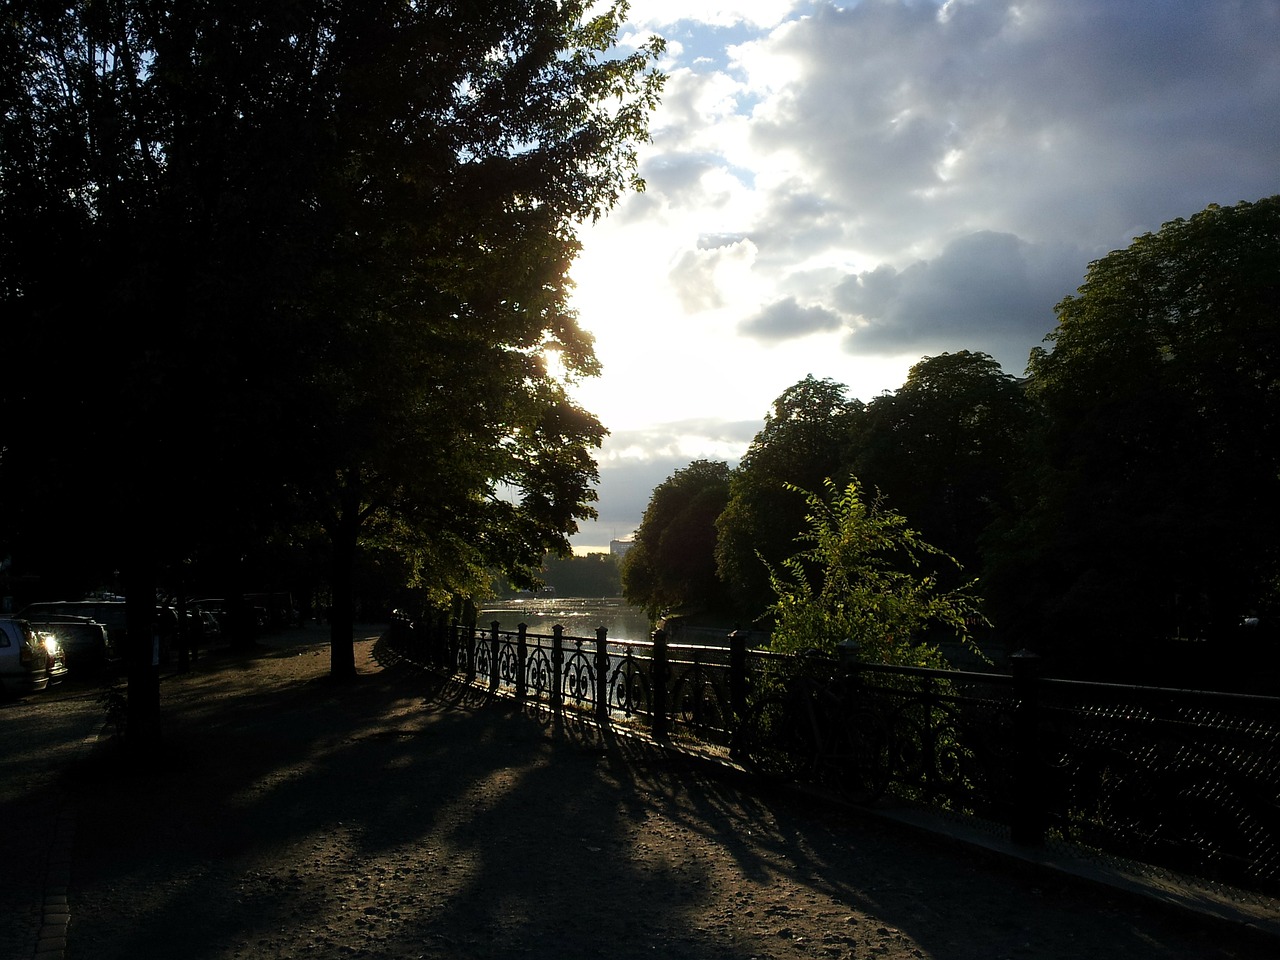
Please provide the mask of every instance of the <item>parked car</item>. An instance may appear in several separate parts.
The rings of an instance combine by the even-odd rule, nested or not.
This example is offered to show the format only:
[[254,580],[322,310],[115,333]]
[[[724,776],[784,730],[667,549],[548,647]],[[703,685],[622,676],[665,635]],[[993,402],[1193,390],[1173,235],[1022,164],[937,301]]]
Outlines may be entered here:
[[292,598],[288,592],[247,592],[243,599],[253,606],[258,617],[260,629],[278,630],[298,624],[297,612],[294,608]]
[[188,614],[200,643],[205,644],[211,644],[220,639],[222,633],[220,624],[217,618],[212,612],[199,608],[194,608]]
[[228,632],[231,628],[230,618],[226,599],[220,598],[205,598],[189,602],[190,608],[199,610],[212,617],[219,627],[219,633]]
[[262,632],[269,626],[269,615],[266,607],[256,606],[247,599],[239,602],[225,598],[204,598],[199,600],[193,601],[193,605],[213,615],[217,622],[220,635],[232,635]]
[[0,618],[0,697],[46,689],[48,682],[48,653],[42,640],[25,620],[14,618]]
[[49,687],[59,685],[65,678],[68,673],[68,667],[63,647],[56,633],[41,631],[37,630],[36,633],[43,643],[48,656],[46,672]]
[[56,633],[68,660],[78,674],[91,675],[111,667],[119,658],[115,641],[107,626],[93,617],[91,606],[80,602],[59,602],[31,603],[17,615],[31,624],[36,631]]

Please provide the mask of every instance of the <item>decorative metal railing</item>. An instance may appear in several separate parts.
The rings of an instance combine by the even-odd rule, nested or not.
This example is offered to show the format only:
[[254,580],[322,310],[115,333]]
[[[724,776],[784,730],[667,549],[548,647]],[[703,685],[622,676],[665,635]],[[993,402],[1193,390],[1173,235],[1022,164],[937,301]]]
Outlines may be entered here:
[[1224,882],[1280,893],[1280,704],[1273,698],[1047,680],[1041,682],[1039,708],[1044,815],[1048,826],[1063,839],[1144,862],[1162,864]]
[[1020,760],[1016,730],[1020,702],[1015,693],[1012,677],[1005,675],[863,665],[860,669],[868,705],[881,716],[889,739],[889,782],[898,794],[922,803],[1022,829],[1018,819],[1016,771]]
[[522,625],[514,631],[504,630],[495,621],[487,629],[454,627],[444,637],[448,652],[442,658],[453,671],[494,691],[539,705],[549,717],[566,710],[622,722],[643,723],[658,736],[682,738],[727,749],[732,728],[730,665],[733,653],[729,647],[669,643],[660,631],[651,641],[611,641],[602,627],[594,639],[565,636],[560,626],[550,635],[528,633]]
[[[457,627],[401,634],[401,645],[415,645],[420,658],[465,676],[469,682],[525,702],[546,718],[577,715],[603,722],[638,724],[660,739],[676,740],[749,763],[753,749],[801,754],[783,767],[788,775],[830,784],[833,764],[876,766],[873,793],[986,821],[1023,844],[1068,844],[1275,896],[1280,895],[1280,698],[1235,695],[1041,679],[1035,655],[1014,654],[1011,673],[976,673],[874,665],[748,649],[746,634],[730,634],[724,646],[670,643],[661,630],[648,641],[611,641],[602,627],[593,638],[530,634],[491,623],[487,629]],[[761,709],[781,706],[784,712],[761,723]]]

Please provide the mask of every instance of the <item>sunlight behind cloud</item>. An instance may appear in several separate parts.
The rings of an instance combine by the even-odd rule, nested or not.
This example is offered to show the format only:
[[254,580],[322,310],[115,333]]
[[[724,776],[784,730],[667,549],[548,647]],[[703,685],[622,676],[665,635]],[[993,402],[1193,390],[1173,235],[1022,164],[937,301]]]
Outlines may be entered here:
[[[607,219],[583,230],[573,303],[596,344],[605,374],[574,392],[614,433],[602,454],[602,510],[624,525],[609,498],[628,499],[637,520],[649,491],[637,488],[700,454],[725,459],[751,436],[720,439],[708,424],[760,422],[774,398],[808,374],[845,383],[862,400],[900,386],[911,364],[926,356],[959,349],[989,352],[1011,373],[1021,374],[1029,351],[1054,327],[1054,304],[1077,288],[1088,262],[1177,216],[1274,193],[1280,180],[1280,27],[1271,0],[1172,5],[1155,17],[1150,0],[956,0],[935,4],[898,0],[856,3],[636,0],[627,30],[668,37],[666,90],[638,159],[648,191],[623,200]],[[674,439],[665,424],[697,423]]]

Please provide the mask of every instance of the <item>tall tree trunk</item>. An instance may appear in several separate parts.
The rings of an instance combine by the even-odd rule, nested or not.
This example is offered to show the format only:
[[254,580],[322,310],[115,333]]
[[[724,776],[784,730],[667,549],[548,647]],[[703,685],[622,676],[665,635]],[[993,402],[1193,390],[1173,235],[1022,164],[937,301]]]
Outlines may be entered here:
[[155,644],[156,579],[150,561],[135,555],[130,560],[125,576],[127,645],[125,653],[127,676],[126,742],[131,753],[140,757],[158,745],[161,736],[158,650]]
[[353,678],[356,674],[354,653],[354,566],[359,530],[358,505],[347,504],[330,531],[331,545],[331,586],[332,598],[330,632],[331,658],[331,675],[334,679],[345,680]]

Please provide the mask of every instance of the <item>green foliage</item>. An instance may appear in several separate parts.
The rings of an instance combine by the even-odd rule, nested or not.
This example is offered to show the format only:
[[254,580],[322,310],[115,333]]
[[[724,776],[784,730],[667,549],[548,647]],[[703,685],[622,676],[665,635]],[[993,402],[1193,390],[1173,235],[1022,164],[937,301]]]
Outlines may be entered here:
[[558,596],[588,598],[613,597],[622,596],[621,577],[617,558],[610,554],[600,553],[591,553],[584,556],[555,557],[549,556],[545,560],[541,578],[544,583],[554,588]]
[[720,578],[727,585],[738,613],[752,619],[763,613],[770,594],[767,568],[759,562],[759,557],[776,566],[791,554],[796,534],[804,522],[804,504],[787,490],[788,484],[816,490],[827,477],[847,476],[854,443],[864,408],[860,401],[848,399],[845,385],[809,376],[781,393],[732,477],[729,500],[717,523],[716,563]]
[[715,567],[716,519],[723,511],[729,495],[730,471],[725,462],[698,460],[677,471],[654,490],[622,568],[623,596],[633,605],[644,608],[652,619],[676,612],[694,609],[720,609],[725,604],[725,593]]
[[973,568],[980,562],[980,536],[996,516],[1012,506],[1012,491],[1031,423],[1030,405],[1021,385],[987,354],[964,351],[923,359],[912,367],[904,384],[896,391],[877,397],[868,404],[862,436],[853,462],[853,471],[866,488],[876,491],[929,540],[959,560],[962,567]]
[[904,517],[865,499],[857,480],[841,489],[827,480],[825,496],[791,487],[792,493],[801,494],[808,509],[807,528],[797,540],[808,547],[771,571],[771,583],[778,598],[769,609],[775,621],[771,644],[778,651],[794,653],[812,649],[834,657],[839,643],[848,639],[858,644],[860,657],[867,662],[921,666],[946,666],[936,642],[945,635],[970,644],[969,624],[981,621],[971,587],[942,592],[935,577],[921,571],[924,559],[949,559],[912,530]]
[[1029,392],[1046,424],[1022,508],[1000,532],[989,581],[997,617],[1057,653],[1055,669],[1094,660],[1093,668],[1135,677],[1151,677],[1149,644],[1173,637],[1232,638],[1245,611],[1275,609],[1274,583],[1280,564],[1275,535],[1280,520],[1280,314],[1280,196],[1229,207],[1211,206],[1187,220],[1178,219],[1091,264],[1083,286],[1057,306],[1058,326],[1031,358]]
[[[6,23],[0,79],[0,304],[20,362],[1,388],[4,502],[29,507],[27,545],[75,539],[102,569],[177,564],[235,541],[235,559],[266,541],[325,532],[332,544],[336,626],[350,611],[343,605],[357,551],[398,552],[416,586],[439,595],[480,589],[491,566],[531,577],[547,550],[564,552],[579,520],[593,515],[594,452],[605,431],[549,370],[544,354],[555,350],[570,380],[599,372],[590,342],[567,303],[577,224],[604,214],[626,189],[639,189],[635,156],[663,82],[653,68],[661,41],[617,57],[614,42],[627,5],[566,2],[449,4],[104,0],[90,4],[23,6]],[[57,356],[58,388],[48,389],[48,368],[30,360]],[[39,479],[11,463],[43,465]]]
[[[718,523],[717,563],[740,612],[753,617],[762,613],[770,595],[768,571],[790,555],[796,533],[805,523],[804,502],[787,489],[790,485],[814,491],[829,478],[855,478],[903,514],[930,541],[969,567],[979,563],[981,534],[1000,510],[1008,507],[1031,417],[1023,388],[988,355],[964,351],[924,359],[914,366],[902,388],[864,403],[848,399],[846,386],[809,376],[782,393],[733,477],[730,500]],[[936,562],[930,572],[958,585],[958,566]]]

